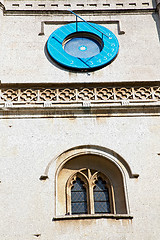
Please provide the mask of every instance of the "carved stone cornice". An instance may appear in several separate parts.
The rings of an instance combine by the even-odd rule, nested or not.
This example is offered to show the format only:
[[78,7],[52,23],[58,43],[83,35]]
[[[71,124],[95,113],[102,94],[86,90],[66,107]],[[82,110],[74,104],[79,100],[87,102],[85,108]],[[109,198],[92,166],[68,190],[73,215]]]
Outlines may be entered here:
[[5,14],[25,14],[51,14],[51,13],[55,14],[59,13],[68,14],[67,10],[70,9],[77,12],[84,12],[88,14],[95,14],[97,11],[102,12],[122,13],[143,12],[148,12],[155,10],[155,2],[152,2],[152,0],[147,0],[149,1],[145,2],[142,0],[135,0],[131,2],[128,0],[122,0],[120,3],[115,0],[104,2],[103,2],[96,0],[94,2],[86,1],[81,2],[81,4],[78,0],[77,2],[72,0],[66,2],[65,0],[59,1],[34,1],[36,0],[30,1],[16,1],[12,0],[14,1],[5,1]]
[[11,116],[15,114],[24,117],[24,115],[30,116],[34,115],[46,116],[63,116],[67,117],[78,116],[87,116],[100,115],[104,116],[108,114],[114,115],[123,114],[159,114],[160,110],[160,82],[151,82],[143,83],[127,82],[129,83],[99,84],[62,84],[64,85],[46,84],[41,85],[25,84],[18,85],[16,84],[9,85],[2,84],[0,87],[0,113],[5,116],[6,114]]

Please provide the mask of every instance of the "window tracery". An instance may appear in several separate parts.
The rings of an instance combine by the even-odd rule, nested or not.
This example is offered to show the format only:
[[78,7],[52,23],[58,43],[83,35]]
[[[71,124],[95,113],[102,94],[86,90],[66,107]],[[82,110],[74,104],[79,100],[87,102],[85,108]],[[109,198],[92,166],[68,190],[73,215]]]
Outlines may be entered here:
[[67,207],[66,211],[68,215],[73,214],[104,214],[115,213],[113,188],[111,183],[109,179],[102,173],[92,169],[81,169],[70,177],[68,180],[66,187],[66,197]]

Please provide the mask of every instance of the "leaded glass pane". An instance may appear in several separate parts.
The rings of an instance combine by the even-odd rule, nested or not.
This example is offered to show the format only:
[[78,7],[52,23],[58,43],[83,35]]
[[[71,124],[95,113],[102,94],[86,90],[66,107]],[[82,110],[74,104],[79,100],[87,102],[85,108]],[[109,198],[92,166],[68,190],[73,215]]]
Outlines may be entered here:
[[77,178],[71,189],[71,204],[72,214],[82,214],[87,213],[87,201],[86,190],[83,185],[84,184],[81,180],[80,178]]
[[80,202],[76,203],[72,203],[72,214],[83,214],[87,213],[87,204],[86,204],[83,202]]
[[86,201],[86,192],[80,192],[80,191],[78,192],[74,192],[76,191],[72,192],[72,202],[77,202]]
[[94,205],[95,209],[95,213],[110,213],[110,208],[108,203],[106,202],[95,202]]
[[95,187],[94,189],[95,191],[99,191],[106,190],[105,183],[105,181],[104,181],[99,177]]
[[109,194],[108,189],[106,187],[106,182],[102,180],[103,179],[99,177],[97,183],[96,181],[96,185],[93,190],[94,196],[94,205],[95,213],[109,213],[112,211],[110,211]]
[[102,192],[98,191],[100,192],[94,192],[94,196],[96,201],[106,201],[104,202],[108,201],[107,202],[109,201],[109,197],[108,190],[107,191],[105,190],[102,191],[104,192],[100,191]]

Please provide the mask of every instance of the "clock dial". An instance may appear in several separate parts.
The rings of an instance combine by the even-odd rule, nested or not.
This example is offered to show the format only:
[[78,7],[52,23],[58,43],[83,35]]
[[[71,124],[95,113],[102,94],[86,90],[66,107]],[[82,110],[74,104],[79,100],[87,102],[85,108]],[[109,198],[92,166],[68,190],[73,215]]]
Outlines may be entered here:
[[102,48],[98,41],[97,41],[93,38],[85,37],[81,37],[81,36],[79,37],[72,37],[64,46],[64,48],[65,52],[66,52],[72,56],[80,58],[89,58],[94,56],[100,53]]
[[116,37],[111,31],[104,27],[97,24],[91,23],[87,24],[86,22],[80,22],[76,23],[73,23],[65,25],[59,28],[52,33],[49,38],[47,42],[47,49],[52,59],[53,59],[61,65],[65,67],[70,68],[77,70],[86,70],[88,71],[97,69],[103,67],[111,62],[115,58],[118,53],[119,45],[118,41]]

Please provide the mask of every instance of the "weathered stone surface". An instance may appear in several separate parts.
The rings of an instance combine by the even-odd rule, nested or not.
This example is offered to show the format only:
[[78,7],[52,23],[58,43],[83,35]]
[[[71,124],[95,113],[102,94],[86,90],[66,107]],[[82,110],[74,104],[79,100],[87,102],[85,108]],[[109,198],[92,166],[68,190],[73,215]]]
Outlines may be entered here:
[[[159,229],[160,223],[159,215],[160,209],[159,199],[160,195],[159,185],[160,159],[160,150],[159,146],[160,138],[159,130],[160,126],[159,108],[160,24],[159,17],[156,8],[158,4],[154,1],[126,1],[119,2],[115,1],[97,1],[93,2],[87,1],[72,2],[56,1],[1,1],[0,8],[0,79],[1,83],[0,90],[0,195],[1,202],[0,213],[0,240],[32,240],[36,239],[49,240],[81,240],[105,240],[158,240],[160,233]],[[78,73],[64,69],[51,61],[47,53],[45,45],[49,36],[57,27],[75,20],[73,16],[65,11],[69,8],[76,11],[84,18],[107,27],[118,37],[120,48],[117,58],[109,65],[99,70],[88,73],[84,72]],[[126,213],[106,215],[89,215],[79,216],[65,215],[66,208],[65,197],[66,192],[64,178],[80,169],[84,155],[86,159],[86,166],[98,165],[112,176],[115,172],[115,178],[122,181],[115,184],[117,188],[124,186],[124,196],[126,203]],[[117,167],[111,172],[113,163]],[[118,205],[121,206],[121,200],[117,199]],[[96,156],[99,162],[92,160]]]

